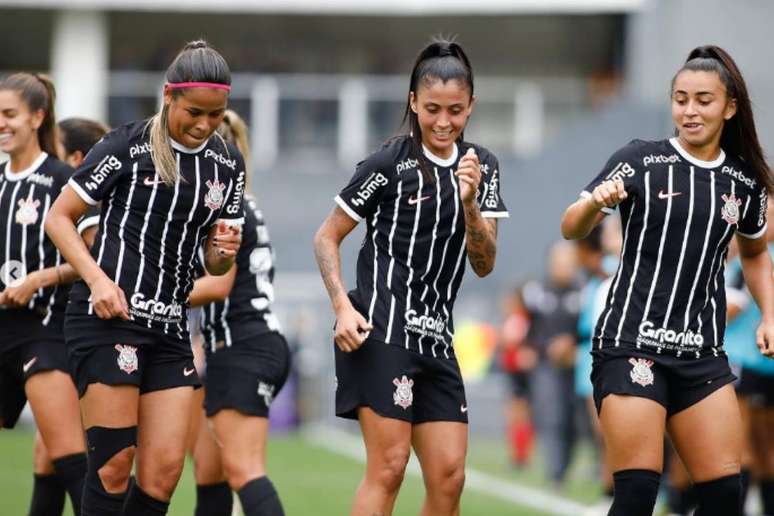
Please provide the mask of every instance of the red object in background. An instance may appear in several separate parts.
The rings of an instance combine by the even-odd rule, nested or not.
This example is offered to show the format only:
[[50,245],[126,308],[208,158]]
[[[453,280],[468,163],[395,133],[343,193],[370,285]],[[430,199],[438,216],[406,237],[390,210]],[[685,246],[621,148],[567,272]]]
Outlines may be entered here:
[[511,425],[510,432],[511,458],[514,464],[519,467],[526,466],[529,462],[532,452],[534,436],[534,430],[531,423],[526,422]]
[[500,366],[507,372],[516,372],[520,371],[519,360],[519,350],[527,334],[529,327],[529,319],[525,311],[519,310],[511,313],[505,320],[501,328],[500,339],[501,337],[501,351],[499,357]]

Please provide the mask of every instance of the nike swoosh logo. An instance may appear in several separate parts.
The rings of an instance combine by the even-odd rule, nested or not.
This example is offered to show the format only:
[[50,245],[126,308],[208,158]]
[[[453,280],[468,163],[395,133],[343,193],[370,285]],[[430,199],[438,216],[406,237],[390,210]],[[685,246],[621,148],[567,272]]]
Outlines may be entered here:
[[37,361],[38,357],[34,357],[27,362],[23,364],[23,373],[27,373],[29,370],[34,364]]
[[462,405],[460,406],[460,410],[462,413],[466,413],[468,411],[468,407],[466,405]]
[[682,194],[682,192],[680,192],[664,193],[663,191],[659,191],[659,199],[669,199],[667,198],[678,196]]
[[147,186],[154,186],[160,183],[159,182],[159,181],[154,178],[153,179],[150,177],[145,177],[144,180],[144,184]]
[[190,369],[184,368],[184,369],[183,373],[185,377],[189,376],[195,372],[195,368]]
[[408,200],[409,205],[414,205],[424,200],[430,199],[430,196],[425,196],[418,198],[411,196]]

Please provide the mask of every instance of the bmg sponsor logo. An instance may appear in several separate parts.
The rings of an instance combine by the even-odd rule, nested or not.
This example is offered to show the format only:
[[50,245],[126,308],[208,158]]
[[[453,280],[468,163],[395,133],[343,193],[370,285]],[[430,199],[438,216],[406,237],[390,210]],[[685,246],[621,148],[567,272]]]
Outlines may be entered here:
[[350,200],[351,203],[356,206],[363,206],[366,202],[380,187],[385,187],[388,183],[388,179],[380,172],[375,172],[370,175],[362,184],[356,193]]
[[86,183],[86,188],[89,190],[94,191],[113,173],[119,171],[122,167],[121,161],[114,155],[108,155],[95,167],[94,171],[90,174],[89,179]]
[[614,181],[618,179],[629,178],[634,176],[636,172],[634,168],[630,164],[626,162],[619,162],[606,178],[608,180]]
[[491,176],[491,177],[488,183],[488,189],[484,204],[486,208],[493,209],[497,208],[498,204],[498,186],[499,180],[497,175],[497,171]]
[[231,202],[226,208],[226,212],[231,215],[234,215],[238,213],[240,208],[240,201],[243,195],[245,186],[245,172],[241,171],[237,178],[235,189],[235,193]]
[[646,167],[653,164],[673,164],[677,163],[681,161],[678,155],[673,154],[668,156],[662,155],[651,155],[643,157],[643,165]]

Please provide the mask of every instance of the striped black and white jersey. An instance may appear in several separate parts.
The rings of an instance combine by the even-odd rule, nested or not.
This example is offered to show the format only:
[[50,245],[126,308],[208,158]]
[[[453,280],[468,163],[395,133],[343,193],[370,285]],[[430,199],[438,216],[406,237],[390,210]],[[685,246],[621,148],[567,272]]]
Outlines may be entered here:
[[[251,195],[245,194],[244,222],[241,246],[237,255],[235,264],[237,271],[231,293],[225,301],[210,304],[203,307],[200,323],[207,351],[213,352],[225,346],[229,347],[235,343],[242,342],[269,332],[280,332],[279,321],[271,309],[271,305],[274,300],[274,253],[262,212],[258,208],[256,201]],[[200,246],[197,270],[199,276],[204,275],[204,249]]]
[[[72,173],[72,168],[43,152],[26,171],[11,172],[10,161],[0,165],[0,240],[2,244],[0,265],[17,262],[22,265],[15,265],[8,278],[20,278],[33,271],[56,266],[63,263],[63,258],[44,231],[44,220],[51,206]],[[43,321],[46,325],[55,311],[63,312],[67,297],[67,291],[65,287],[56,286],[37,290],[33,295],[27,307],[44,317]]]
[[589,197],[596,186],[607,179],[622,178],[629,197],[619,205],[624,233],[620,264],[595,330],[594,349],[634,348],[648,353],[667,353],[675,356],[696,357],[722,353],[726,308],[724,284],[724,265],[729,242],[735,233],[753,239],[765,235],[767,198],[764,186],[759,184],[741,160],[721,152],[718,158],[710,162],[694,158],[674,139],[652,142],[635,140],[615,153],[600,174],[587,187],[581,195]]
[[[191,150],[170,139],[178,167],[178,179],[173,186],[166,186],[157,175],[150,154],[148,121],[137,121],[118,128],[107,135],[91,150],[68,184],[88,204],[102,203],[99,227],[91,252],[97,263],[124,292],[128,302],[131,322],[114,321],[119,324],[137,325],[183,338],[187,333],[187,300],[194,281],[194,262],[197,251],[212,225],[219,221],[240,226],[244,221],[242,202],[245,180],[245,168],[241,154],[235,147],[214,136],[197,148]],[[81,281],[72,287],[67,313],[74,315],[94,314],[88,287]]]
[[366,220],[366,234],[357,261],[357,286],[350,294],[353,304],[373,326],[370,338],[417,351],[424,355],[449,358],[453,356],[452,344],[454,329],[452,310],[466,265],[466,240],[463,208],[459,192],[459,182],[454,174],[460,158],[473,146],[483,169],[477,197],[482,214],[486,218],[508,217],[508,213],[501,199],[499,189],[500,173],[497,158],[483,147],[464,142],[456,145],[450,158],[442,159],[423,149],[432,180],[425,179],[417,159],[412,157],[409,136],[392,139],[380,150],[359,163],[351,180],[334,200],[355,221]]

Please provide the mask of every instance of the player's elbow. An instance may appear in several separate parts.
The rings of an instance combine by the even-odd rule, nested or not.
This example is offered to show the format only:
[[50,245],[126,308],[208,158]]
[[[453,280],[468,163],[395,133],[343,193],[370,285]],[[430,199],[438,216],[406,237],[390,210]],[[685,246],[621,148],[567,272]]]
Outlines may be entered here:
[[561,221],[561,233],[564,239],[569,240],[575,240],[583,238],[586,236],[583,232],[574,215],[573,210],[573,206],[570,206],[565,212]]

